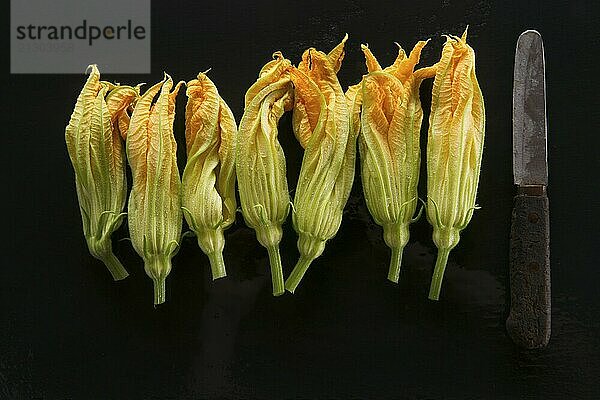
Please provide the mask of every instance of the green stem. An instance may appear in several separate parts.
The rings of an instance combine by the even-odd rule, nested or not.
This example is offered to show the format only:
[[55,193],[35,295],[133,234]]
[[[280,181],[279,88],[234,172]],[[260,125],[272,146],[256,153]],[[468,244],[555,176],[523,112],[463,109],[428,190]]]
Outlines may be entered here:
[[112,248],[112,242],[109,236],[102,237],[98,238],[94,236],[86,236],[86,240],[90,253],[96,258],[102,261],[111,274],[114,280],[116,281],[124,279],[129,275],[127,271],[114,254]]
[[154,305],[156,305],[164,303],[166,299],[166,290],[165,285],[166,279],[171,269],[171,256],[163,254],[155,254],[145,258],[145,262],[144,267],[147,275],[152,279],[154,287]]
[[159,277],[161,278],[153,279],[154,289],[154,305],[158,305],[164,303],[166,299],[166,277]]
[[403,252],[403,248],[395,247],[391,249],[392,251],[389,270],[388,275],[388,280],[398,284],[400,270],[402,259]]
[[293,270],[290,275],[287,279],[285,283],[285,287],[289,292],[293,293],[299,284],[306,272],[313,260],[312,258],[305,257],[301,256]]
[[125,279],[129,275],[127,271],[122,264],[112,252],[113,251],[108,251],[102,258],[103,262],[110,272],[114,280],[117,281]]
[[450,249],[441,248],[443,249],[438,249],[438,253],[433,275],[430,288],[429,295],[429,299],[434,300],[439,300],[440,293],[445,270],[447,263]]
[[385,244],[392,250],[388,275],[388,279],[396,284],[399,279],[403,250],[409,239],[409,232],[408,228],[409,224],[401,221],[401,222],[392,223],[383,225],[384,237]]
[[208,254],[209,259],[211,268],[213,281],[214,280],[227,276],[222,252],[218,251],[213,252],[215,253]]
[[270,266],[272,279],[273,293],[274,296],[281,296],[284,292],[284,284],[282,268],[281,259],[279,251],[279,245],[266,247],[269,255]]
[[199,246],[208,257],[210,262],[213,280],[227,276],[223,257],[223,250],[225,241],[222,228],[218,227],[216,228],[204,228],[196,231],[197,238]]

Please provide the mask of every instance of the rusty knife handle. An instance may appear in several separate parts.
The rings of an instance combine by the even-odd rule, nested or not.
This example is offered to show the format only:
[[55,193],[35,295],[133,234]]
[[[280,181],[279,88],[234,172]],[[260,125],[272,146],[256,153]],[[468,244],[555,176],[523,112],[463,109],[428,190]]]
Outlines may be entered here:
[[549,252],[549,201],[544,189],[535,195],[525,194],[515,195],[512,219],[510,245],[510,284],[511,302],[510,311],[506,324],[507,332],[515,344],[527,349],[541,348],[547,345],[551,335],[551,290]]

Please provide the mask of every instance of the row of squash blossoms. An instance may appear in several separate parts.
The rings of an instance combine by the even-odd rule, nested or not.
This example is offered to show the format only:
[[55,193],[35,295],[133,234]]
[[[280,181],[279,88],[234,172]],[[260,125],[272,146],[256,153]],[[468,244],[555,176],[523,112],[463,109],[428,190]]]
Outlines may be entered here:
[[[384,240],[392,251],[388,279],[398,282],[403,249],[409,240],[409,225],[417,219],[420,154],[419,138],[423,115],[418,89],[423,79],[434,78],[427,153],[427,184],[426,217],[433,227],[433,241],[439,250],[428,298],[438,300],[449,253],[459,243],[460,231],[466,227],[473,215],[482,157],[485,120],[483,97],[476,78],[474,50],[466,43],[467,31],[460,37],[448,36],[437,64],[415,70],[427,41],[418,42],[408,56],[401,47],[393,64],[383,69],[367,46],[362,46],[368,73],[344,92],[336,76],[342,64],[347,36],[328,53],[308,48],[296,67],[278,51],[260,71],[258,80],[246,91],[244,112],[239,125],[214,84],[204,72],[186,84],[187,103],[185,115],[187,162],[181,178],[176,164],[176,143],[173,133],[176,95],[184,82],[174,83],[169,75],[140,95],[140,87],[114,84],[101,80],[97,65],[90,65],[91,72],[80,94],[65,133],[69,155],[73,165],[84,233],[90,253],[104,263],[116,281],[129,275],[112,250],[111,235],[127,216],[133,248],[143,258],[145,270],[154,283],[154,304],[165,302],[165,280],[171,269],[171,258],[179,251],[183,217],[197,237],[199,246],[209,259],[214,280],[227,275],[222,253],[225,245],[224,231],[234,222],[237,208],[236,181],[244,220],[268,252],[274,296],[294,292],[311,263],[323,253],[326,242],[336,236],[354,179],[357,142],[360,155],[362,184],[367,206],[375,222],[383,227]],[[292,204],[288,190],[285,154],[277,139],[279,118],[287,111],[293,111],[293,131],[305,152]],[[299,261],[285,282],[278,244],[291,207],[293,227],[298,234]],[[125,164],[129,163],[133,180],[128,203]]]

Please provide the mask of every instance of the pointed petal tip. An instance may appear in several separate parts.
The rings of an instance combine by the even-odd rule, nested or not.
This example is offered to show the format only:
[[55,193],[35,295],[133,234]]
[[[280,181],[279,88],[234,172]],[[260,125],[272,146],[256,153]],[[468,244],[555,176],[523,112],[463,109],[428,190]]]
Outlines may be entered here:
[[88,65],[85,71],[85,74],[93,75],[100,76],[100,72],[98,68],[98,65],[94,63],[95,64],[92,64]]
[[164,84],[168,82],[171,82],[172,85],[172,77],[165,71],[163,71],[163,78],[162,83]]
[[406,55],[406,51],[403,48],[398,42],[393,42],[397,45],[398,49],[398,54],[395,62],[397,62],[402,61],[403,57],[404,59]]
[[466,41],[468,32],[469,25],[467,23],[465,30],[462,35],[461,37],[462,41]]

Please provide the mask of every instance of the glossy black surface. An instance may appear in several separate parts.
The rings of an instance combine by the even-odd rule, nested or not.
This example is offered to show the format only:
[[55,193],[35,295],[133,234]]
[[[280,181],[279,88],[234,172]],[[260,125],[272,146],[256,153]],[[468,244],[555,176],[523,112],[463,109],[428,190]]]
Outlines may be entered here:
[[[104,77],[124,83],[159,81],[164,69],[177,80],[188,80],[211,66],[210,76],[240,121],[243,95],[273,51],[280,50],[295,63],[308,45],[329,51],[348,31],[347,53],[339,76],[344,87],[359,80],[365,69],[359,43],[368,43],[383,65],[393,61],[396,40],[409,50],[418,39],[433,38],[422,55],[423,65],[433,64],[439,56],[445,33],[460,34],[469,23],[469,41],[477,53],[477,73],[484,95],[487,114],[486,142],[477,211],[458,248],[451,254],[440,302],[426,300],[435,254],[430,228],[424,218],[412,226],[398,286],[386,281],[389,253],[380,231],[367,212],[357,177],[341,229],[309,271],[295,295],[272,298],[266,255],[240,217],[228,234],[225,257],[230,277],[211,283],[208,262],[192,238],[184,241],[167,284],[167,304],[152,308],[152,284],[128,241],[116,241],[128,234],[123,228],[116,235],[115,248],[132,276],[115,284],[103,266],[89,255],[81,231],[73,174],[64,143],[64,129],[85,76],[9,75],[4,91],[4,117],[9,119],[1,148],[5,233],[0,285],[0,398],[89,399],[266,398],[535,399],[599,399],[600,359],[598,237],[598,156],[597,57],[598,32],[592,2],[393,1],[371,2],[226,2],[152,2],[152,75]],[[519,351],[506,336],[509,225],[512,204],[511,115],[512,75],[516,38],[527,28],[539,29],[545,41],[547,76],[553,321],[550,345],[543,351]],[[299,170],[301,150],[292,134],[289,114],[280,121],[280,137],[288,158],[291,189]],[[295,235],[288,219],[281,251],[287,276],[296,260]],[[184,167],[183,134],[185,96],[178,96],[176,126],[180,168]],[[427,119],[432,81],[422,85],[422,99]],[[422,174],[420,196],[425,196],[425,180]]]

